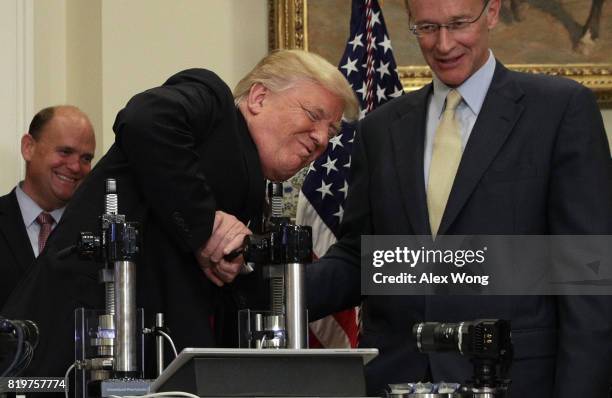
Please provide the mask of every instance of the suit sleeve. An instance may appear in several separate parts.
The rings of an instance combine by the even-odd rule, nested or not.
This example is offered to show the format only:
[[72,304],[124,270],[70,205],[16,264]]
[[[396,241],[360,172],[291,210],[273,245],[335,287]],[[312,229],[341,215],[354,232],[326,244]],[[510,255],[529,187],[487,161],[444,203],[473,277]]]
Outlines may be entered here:
[[126,106],[118,115],[114,125],[118,144],[127,157],[132,172],[146,201],[169,233],[184,250],[193,251],[202,245],[211,234],[216,205],[213,194],[199,166],[199,156],[196,149],[210,132],[216,116],[216,98],[206,86],[190,80],[171,86],[164,86],[146,91],[133,97]]
[[340,238],[320,260],[307,266],[307,300],[310,320],[315,320],[330,314],[359,305],[361,298],[360,290],[361,282],[360,252],[361,234],[367,235],[372,231],[370,215],[369,197],[370,193],[368,165],[363,136],[357,131],[351,161],[351,170],[350,185],[346,202],[345,215],[340,228]]
[[[612,231],[612,187],[610,183],[610,153],[600,112],[590,91],[581,87],[572,95],[561,123],[554,151],[552,173],[550,183],[548,220],[551,234],[572,234],[576,235],[591,234],[610,235]],[[558,300],[558,343],[555,392],[555,397],[589,396],[607,397],[612,373],[612,296],[560,296]]]

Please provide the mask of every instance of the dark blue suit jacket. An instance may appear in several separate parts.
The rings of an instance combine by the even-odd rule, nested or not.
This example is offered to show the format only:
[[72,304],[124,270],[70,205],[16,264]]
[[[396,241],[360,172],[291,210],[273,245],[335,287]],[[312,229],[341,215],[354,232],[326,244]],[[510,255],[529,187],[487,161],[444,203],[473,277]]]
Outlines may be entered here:
[[0,308],[8,297],[13,289],[25,273],[29,266],[33,263],[35,259],[31,244],[24,225],[22,216],[14,189],[8,194],[0,197]]
[[[361,122],[352,157],[352,177],[340,239],[321,260],[308,269],[308,301],[311,316],[316,317],[362,302],[363,331],[360,346],[379,348],[381,355],[367,366],[368,392],[376,395],[389,383],[422,380],[430,371],[435,381],[465,381],[471,373],[470,362],[456,354],[419,354],[411,334],[412,325],[422,321],[461,321],[482,318],[511,319],[515,357],[511,372],[513,397],[606,397],[612,366],[612,299],[608,297],[560,296],[446,296],[360,296],[359,235],[430,235],[423,168],[424,136],[428,100],[432,87],[428,85],[420,90],[403,96],[376,110]],[[612,188],[610,184],[610,154],[600,113],[591,91],[574,82],[564,79],[511,72],[498,62],[493,80],[464,152],[438,234],[498,234],[502,235],[553,234],[610,234],[612,230]]]

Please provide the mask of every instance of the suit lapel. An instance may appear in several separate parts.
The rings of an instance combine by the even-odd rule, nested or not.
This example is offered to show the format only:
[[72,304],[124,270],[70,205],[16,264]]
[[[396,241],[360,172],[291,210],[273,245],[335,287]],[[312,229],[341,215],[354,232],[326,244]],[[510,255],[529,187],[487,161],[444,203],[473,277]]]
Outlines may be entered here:
[[522,91],[511,77],[509,71],[498,62],[492,82],[463,154],[439,230],[439,234],[445,234],[456,218],[474,190],[483,175],[512,131],[523,110],[523,106],[517,102],[523,95]]
[[426,200],[423,165],[424,147],[424,135],[427,111],[427,101],[432,88],[431,84],[406,97],[408,100],[402,109],[403,116],[391,124],[390,129],[393,145],[393,157],[398,174],[400,191],[403,197],[404,206],[409,218],[414,234],[430,235],[430,230]]
[[0,198],[0,233],[4,236],[16,258],[20,267],[25,270],[34,260],[34,254],[24,225],[23,220],[14,189],[10,194]]

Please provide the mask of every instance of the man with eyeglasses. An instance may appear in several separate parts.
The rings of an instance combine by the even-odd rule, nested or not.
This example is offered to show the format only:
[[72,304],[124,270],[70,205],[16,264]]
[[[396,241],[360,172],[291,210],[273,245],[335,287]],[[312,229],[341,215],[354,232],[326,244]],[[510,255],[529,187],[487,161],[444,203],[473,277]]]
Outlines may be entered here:
[[394,100],[368,115],[360,124],[352,157],[352,176],[339,242],[318,262],[308,269],[309,314],[312,319],[362,302],[362,322],[361,347],[377,347],[381,354],[367,366],[368,394],[380,394],[387,384],[422,380],[463,382],[471,376],[472,364],[458,354],[419,354],[411,334],[413,324],[424,321],[454,322],[486,318],[510,319],[515,358],[510,372],[512,397],[605,397],[612,372],[612,310],[610,297],[599,296],[360,296],[360,235],[499,235],[612,234],[612,198],[610,154],[601,116],[591,91],[567,79],[512,72],[497,61],[489,47],[489,32],[497,24],[501,0],[407,0],[410,14],[410,27],[434,76],[432,84]]

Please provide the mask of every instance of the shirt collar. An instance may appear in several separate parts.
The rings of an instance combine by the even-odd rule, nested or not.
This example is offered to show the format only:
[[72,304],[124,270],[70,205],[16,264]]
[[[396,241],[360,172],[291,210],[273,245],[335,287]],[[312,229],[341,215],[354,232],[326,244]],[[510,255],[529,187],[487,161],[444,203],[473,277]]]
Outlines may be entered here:
[[[487,92],[491,83],[495,69],[496,63],[495,59],[491,50],[489,50],[489,57],[483,66],[473,74],[462,84],[457,89],[462,97],[464,102],[476,116],[479,114]],[[433,83],[434,88],[431,105],[438,111],[437,116],[439,117],[443,110],[446,97],[451,89],[441,81],[434,74]]]
[[[28,227],[33,223],[41,212],[44,211],[39,205],[22,190],[21,186],[23,182],[20,182],[17,186],[15,191],[17,199],[25,226]],[[58,223],[62,216],[65,209],[65,205],[64,207],[54,210],[48,213],[52,216],[56,223]]]

